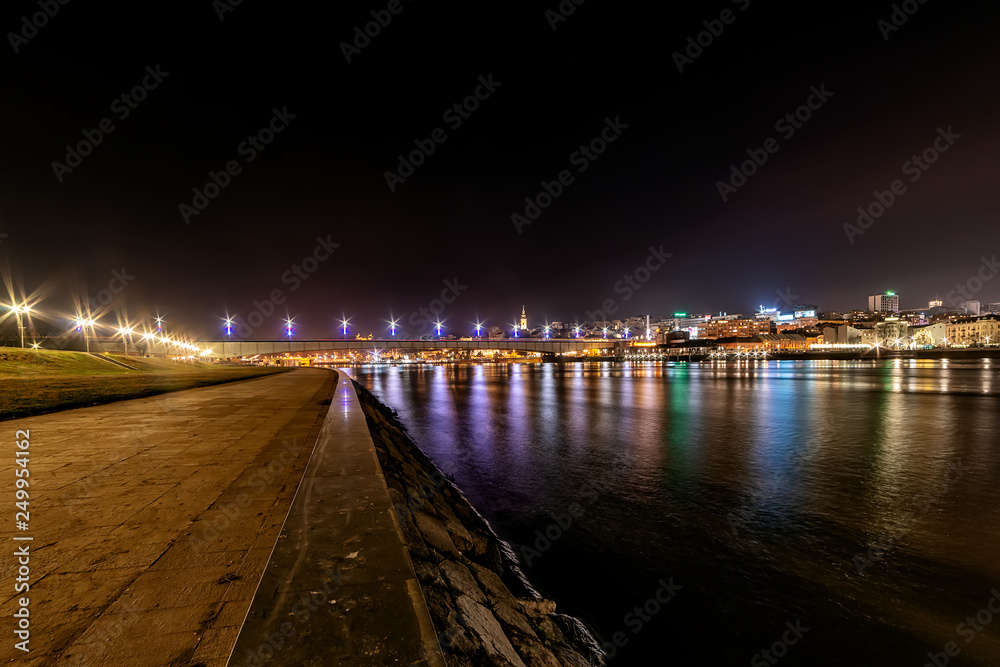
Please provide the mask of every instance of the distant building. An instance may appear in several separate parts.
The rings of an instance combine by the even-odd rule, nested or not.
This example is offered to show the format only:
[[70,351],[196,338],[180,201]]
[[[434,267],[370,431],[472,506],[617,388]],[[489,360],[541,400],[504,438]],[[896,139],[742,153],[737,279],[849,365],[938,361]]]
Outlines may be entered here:
[[911,328],[910,332],[914,339],[914,343],[918,346],[922,347],[929,346],[941,346],[944,342],[946,335],[946,325],[942,322]]
[[947,340],[947,345],[972,345],[997,344],[1000,340],[1000,321],[994,315],[980,318],[960,318],[945,325]]
[[846,324],[836,326],[827,326],[822,328],[824,342],[828,344],[859,344],[861,337],[861,331],[850,325]]
[[525,307],[523,304],[522,311],[520,321],[520,331],[527,331],[527,320]]
[[698,326],[697,338],[702,339],[735,338],[744,338],[771,333],[771,321],[753,319],[725,320],[714,319]]
[[875,327],[878,342],[883,345],[894,348],[904,347],[907,343],[907,339],[909,335],[909,323],[903,320],[896,318],[888,318],[883,322],[877,323]]
[[895,313],[899,311],[899,297],[893,292],[887,292],[883,294],[873,295],[868,297],[868,310],[876,312],[890,312]]
[[939,300],[933,300],[928,302],[928,309],[936,308],[940,308],[944,306],[943,301]]
[[981,312],[981,314],[1000,314],[1000,303],[989,303],[991,304],[986,304],[985,308]]
[[964,311],[967,315],[978,316],[981,314],[981,302],[977,300],[970,300],[959,303],[959,308]]

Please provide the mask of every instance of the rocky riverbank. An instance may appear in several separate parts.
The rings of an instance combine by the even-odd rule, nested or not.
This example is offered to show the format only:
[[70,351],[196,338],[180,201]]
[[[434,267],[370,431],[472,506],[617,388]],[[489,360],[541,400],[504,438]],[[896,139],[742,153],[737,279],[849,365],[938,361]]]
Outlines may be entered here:
[[456,488],[411,440],[392,410],[381,404],[368,390],[355,383],[410,555],[449,667],[519,666],[570,667],[600,667],[605,661],[590,632],[576,618],[556,613],[556,603],[542,598],[523,577],[515,556],[506,543],[499,539],[462,493]]

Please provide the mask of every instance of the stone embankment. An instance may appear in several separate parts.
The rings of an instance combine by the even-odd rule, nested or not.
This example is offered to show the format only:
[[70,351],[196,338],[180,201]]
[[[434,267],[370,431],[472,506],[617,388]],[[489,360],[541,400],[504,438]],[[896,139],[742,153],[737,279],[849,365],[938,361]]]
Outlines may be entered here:
[[355,383],[392,499],[393,504],[444,655],[450,667],[518,666],[571,667],[599,667],[605,662],[590,632],[576,618],[556,613],[555,602],[541,598],[525,580],[509,547],[497,536],[464,496],[416,446],[393,413],[362,386]]

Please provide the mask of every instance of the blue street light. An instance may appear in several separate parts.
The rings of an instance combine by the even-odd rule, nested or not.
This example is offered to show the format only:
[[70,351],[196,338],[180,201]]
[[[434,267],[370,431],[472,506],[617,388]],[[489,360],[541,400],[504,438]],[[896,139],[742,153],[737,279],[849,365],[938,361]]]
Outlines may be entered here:
[[396,332],[396,325],[398,324],[398,320],[394,319],[390,319],[389,323],[390,325],[390,329],[391,337],[395,338]]
[[439,338],[441,337],[442,333],[442,324],[439,320],[435,323],[436,329],[436,333]]
[[478,321],[475,324],[475,334],[477,338],[482,336],[481,335],[482,323]]
[[549,325],[545,325],[544,328],[544,338],[547,339],[549,338],[549,332],[550,328]]
[[575,334],[575,337],[578,338],[580,337],[580,326],[578,325],[576,325],[574,330]]
[[292,337],[293,331],[293,319],[289,318],[285,320],[286,326],[286,332],[290,342]]
[[231,342],[232,327],[233,323],[233,319],[229,317],[225,318],[226,332],[229,339]]
[[346,339],[348,325],[349,323],[349,318],[344,318],[341,320],[342,330],[343,335]]
[[627,339],[629,336],[629,329],[627,326],[624,330],[624,337]]
[[603,330],[603,338],[607,339],[607,331],[608,331],[607,327],[604,327]]

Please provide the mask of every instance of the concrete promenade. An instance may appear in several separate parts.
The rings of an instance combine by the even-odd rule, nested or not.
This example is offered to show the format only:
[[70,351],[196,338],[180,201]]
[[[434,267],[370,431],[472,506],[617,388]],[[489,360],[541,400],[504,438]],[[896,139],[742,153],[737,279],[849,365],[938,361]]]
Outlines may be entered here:
[[[198,665],[220,667],[226,664],[327,413],[336,382],[335,372],[305,369],[262,378],[0,423],[10,444],[8,455],[0,458],[0,471],[9,518],[3,522],[2,594],[0,602],[5,638],[0,646],[0,663],[26,665]],[[30,430],[31,529],[18,535],[31,535],[31,591],[15,594],[14,535],[14,433],[20,429]],[[17,597],[30,597],[31,623],[30,653],[16,651],[11,630]]]
[[280,666],[347,665],[354,667],[378,667],[386,665],[445,667],[434,628],[416,577],[364,413],[351,379],[341,370],[335,396],[244,625],[229,663],[231,667],[267,664]]

